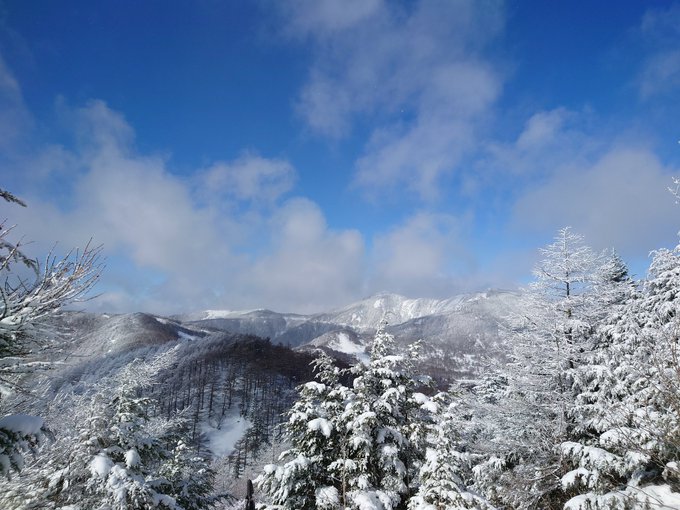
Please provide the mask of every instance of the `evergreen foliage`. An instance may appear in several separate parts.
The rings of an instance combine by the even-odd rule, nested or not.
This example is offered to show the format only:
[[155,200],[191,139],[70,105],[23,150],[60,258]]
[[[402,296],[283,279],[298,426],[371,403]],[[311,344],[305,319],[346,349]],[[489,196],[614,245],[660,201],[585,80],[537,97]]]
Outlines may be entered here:
[[648,277],[639,293],[632,295],[625,304],[614,308],[599,330],[600,342],[590,362],[579,371],[584,382],[576,401],[580,404],[575,410],[584,437],[579,443],[566,443],[562,447],[574,467],[563,479],[563,484],[568,493],[573,495],[565,507],[573,510],[611,508],[638,508],[645,504],[657,504],[655,493],[660,486],[678,487],[678,461],[680,457],[680,410],[677,391],[680,384],[680,367],[678,355],[678,297],[680,293],[680,246],[672,250],[660,250],[654,253]]
[[[395,354],[393,336],[386,332],[384,321],[374,337],[369,364],[351,368],[354,379],[351,388],[339,383],[340,372],[323,353],[316,362],[317,381],[300,386],[300,398],[289,415],[286,432],[292,447],[281,455],[279,464],[266,466],[258,481],[260,487],[272,500],[271,508],[290,509],[329,509],[342,508],[368,510],[450,508],[474,508],[473,502],[482,500],[466,491],[461,473],[466,464],[455,450],[456,442],[450,442],[440,458],[434,453],[441,436],[451,432],[446,417],[438,414],[447,408],[416,391],[417,384],[427,382],[413,374],[413,363],[417,349],[411,350],[409,356]],[[457,464],[441,464],[450,459],[461,459]]]
[[213,474],[203,459],[194,454],[187,444],[186,427],[182,420],[151,419],[147,414],[153,402],[141,392],[154,383],[159,374],[173,365],[175,352],[168,351],[150,362],[135,361],[123,368],[114,380],[104,380],[90,393],[83,395],[61,395],[69,401],[72,434],[63,433],[50,448],[41,452],[44,462],[37,462],[31,473],[18,484],[13,485],[0,496],[0,503],[6,507],[21,509],[68,507],[72,509],[141,510],[163,508],[171,510],[197,510],[211,507],[214,501],[211,495]]

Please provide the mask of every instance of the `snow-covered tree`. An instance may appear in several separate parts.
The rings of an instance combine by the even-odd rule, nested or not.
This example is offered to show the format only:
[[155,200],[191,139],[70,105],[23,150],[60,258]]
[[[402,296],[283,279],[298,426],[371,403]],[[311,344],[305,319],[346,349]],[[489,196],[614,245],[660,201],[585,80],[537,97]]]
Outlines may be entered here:
[[258,480],[260,488],[268,494],[277,508],[292,510],[330,509],[338,506],[344,494],[344,466],[337,463],[337,459],[342,457],[346,448],[345,439],[346,433],[340,421],[345,402],[353,397],[351,390],[339,383],[339,372],[326,353],[321,352],[315,363],[317,380],[302,385],[299,389],[299,398],[291,409],[286,427],[286,439],[292,446],[281,454],[278,465],[267,465]]
[[[20,242],[13,243],[9,240],[14,227],[2,222],[0,226],[0,322],[0,415],[11,413],[0,420],[0,475],[8,475],[10,469],[20,469],[23,464],[22,454],[29,447],[36,444],[46,431],[42,418],[12,414],[12,409],[6,405],[7,397],[19,388],[21,378],[47,364],[40,354],[50,344],[54,336],[50,322],[64,306],[79,300],[88,292],[98,279],[102,268],[99,262],[100,248],[87,245],[82,252],[75,250],[60,259],[50,254],[43,265],[25,255]],[[5,190],[0,190],[0,198],[25,208],[24,202]]]
[[583,433],[579,441],[566,443],[561,447],[573,468],[561,479],[565,490],[572,496],[565,507],[574,510],[617,508],[639,508],[644,504],[660,507],[668,497],[680,502],[680,495],[671,493],[680,488],[678,465],[680,458],[680,402],[678,395],[680,380],[679,334],[680,290],[680,248],[655,251],[648,277],[640,293],[632,295],[626,304],[614,308],[599,332],[599,348],[582,373],[586,383],[577,398],[576,412],[579,425]]
[[111,510],[146,509],[194,510],[211,507],[212,472],[204,461],[187,447],[187,428],[182,419],[149,418],[148,411],[154,404],[144,393],[156,380],[159,374],[173,366],[174,352],[168,351],[149,362],[135,361],[127,365],[113,378],[101,381],[94,389],[83,395],[60,395],[70,403],[63,425],[72,430],[58,430],[55,444],[42,450],[23,479],[7,488],[0,497],[0,504],[15,508],[59,508],[65,506],[78,510],[101,509]]
[[46,428],[42,418],[23,414],[14,414],[0,419],[0,473],[11,479],[11,470],[20,471],[24,465],[24,454],[32,450],[42,442],[45,437],[49,432]]
[[514,508],[560,508],[563,497],[560,481],[564,469],[559,445],[572,437],[574,426],[571,411],[574,405],[573,370],[581,364],[591,347],[594,333],[601,310],[596,291],[603,273],[603,258],[585,245],[582,237],[567,227],[559,230],[553,242],[541,250],[542,259],[534,270],[535,279],[523,295],[522,313],[514,316],[507,337],[510,352],[508,364],[495,364],[496,374],[486,376],[488,384],[475,388],[471,396],[477,403],[469,409],[470,422],[461,426],[468,428],[466,435],[475,463],[476,486],[495,502]]
[[300,398],[291,411],[286,431],[292,447],[281,455],[279,464],[266,466],[258,481],[260,487],[272,499],[273,508],[290,509],[332,509],[385,510],[412,508],[439,508],[427,506],[433,499],[443,504],[456,500],[454,495],[439,493],[435,487],[444,487],[459,494],[467,494],[456,467],[444,470],[444,463],[454,457],[453,449],[444,451],[440,457],[434,454],[440,435],[437,418],[437,406],[425,395],[416,391],[419,384],[426,384],[426,379],[415,377],[413,368],[417,355],[417,346],[404,355],[396,354],[393,336],[387,332],[383,321],[375,336],[368,365],[360,364],[351,369],[354,380],[351,389],[339,382],[339,371],[325,355],[317,361],[317,381],[300,386]]
[[349,433],[348,444],[349,475],[347,484],[351,500],[357,508],[369,504],[382,505],[375,508],[396,509],[410,496],[424,453],[419,444],[419,434],[414,434],[413,425],[425,418],[414,413],[422,405],[415,397],[416,382],[410,356],[395,354],[394,337],[385,330],[387,323],[383,320],[372,343],[370,361],[367,366],[361,365],[356,366],[354,385],[355,398],[347,405],[344,416]]
[[530,285],[526,312],[512,337],[513,358],[508,378],[512,390],[506,402],[523,417],[516,425],[519,429],[509,429],[507,434],[517,434],[513,441],[518,448],[513,452],[517,459],[508,480],[526,493],[527,503],[547,507],[554,505],[561,474],[561,456],[557,446],[569,437],[571,431],[570,412],[573,401],[570,376],[570,371],[580,363],[585,346],[593,330],[593,296],[591,292],[595,283],[599,266],[598,256],[583,242],[583,238],[567,227],[559,230],[553,243],[540,250],[543,258],[534,271],[535,281]]
[[440,393],[426,403],[433,413],[433,419],[429,424],[425,460],[419,470],[419,485],[415,494],[408,502],[409,510],[461,510],[472,509],[481,510],[492,508],[485,500],[467,488],[464,474],[471,472],[468,454],[462,451],[462,445],[460,441],[459,418],[459,411],[450,393]]

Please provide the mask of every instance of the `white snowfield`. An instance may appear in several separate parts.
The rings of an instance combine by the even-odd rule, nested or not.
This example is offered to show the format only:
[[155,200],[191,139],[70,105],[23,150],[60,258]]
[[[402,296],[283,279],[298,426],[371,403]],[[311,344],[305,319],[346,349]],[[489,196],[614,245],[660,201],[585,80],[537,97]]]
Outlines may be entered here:
[[252,424],[249,420],[239,416],[237,412],[231,416],[227,416],[222,422],[221,426],[218,428],[205,423],[202,424],[202,431],[208,442],[208,446],[213,455],[217,457],[224,457],[229,455],[234,451],[234,447],[237,441],[243,436],[246,431]]

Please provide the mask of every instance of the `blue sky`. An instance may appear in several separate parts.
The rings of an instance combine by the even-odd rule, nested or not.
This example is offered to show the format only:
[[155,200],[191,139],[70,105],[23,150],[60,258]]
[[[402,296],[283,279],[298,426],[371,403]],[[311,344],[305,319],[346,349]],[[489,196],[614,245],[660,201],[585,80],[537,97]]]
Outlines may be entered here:
[[311,312],[342,305],[381,290],[415,297],[440,297],[492,287],[510,288],[528,282],[539,247],[549,243],[556,229],[570,224],[596,249],[615,247],[640,277],[645,274],[650,250],[676,245],[680,211],[667,189],[680,171],[680,3],[651,1],[563,2],[316,0],[229,2],[202,0],[195,2],[0,2],[0,183],[29,202],[26,210],[3,204],[1,212],[31,244],[28,248],[39,257],[57,241],[60,247],[81,246],[91,237],[104,245],[108,265],[99,290],[104,294],[87,306],[110,311],[142,310],[169,313],[187,309],[267,307],[284,311]]

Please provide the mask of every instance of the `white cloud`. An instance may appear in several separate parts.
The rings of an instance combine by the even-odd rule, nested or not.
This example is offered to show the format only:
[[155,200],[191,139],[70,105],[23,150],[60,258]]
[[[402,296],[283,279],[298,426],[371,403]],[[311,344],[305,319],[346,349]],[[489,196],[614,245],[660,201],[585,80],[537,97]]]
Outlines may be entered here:
[[625,254],[639,255],[641,251],[649,251],[673,242],[676,237],[680,212],[667,188],[672,184],[670,177],[680,169],[664,166],[652,152],[644,148],[614,147],[591,164],[566,167],[554,174],[544,183],[529,190],[518,200],[515,210],[516,227],[521,230],[527,229],[540,230],[546,236],[563,226],[570,225],[577,231],[586,236],[587,242],[597,248],[613,247]]
[[676,89],[680,86],[680,50],[668,51],[661,52],[649,58],[644,67],[640,81],[640,92],[643,98],[648,98],[656,94]]
[[516,143],[519,150],[529,150],[533,148],[544,146],[552,142],[556,139],[556,135],[562,131],[568,113],[564,108],[559,108],[554,110],[538,112],[530,117],[527,122],[524,129],[518,138]]
[[[118,256],[131,260],[134,267],[162,275],[162,279],[180,278],[184,274],[189,274],[191,283],[202,292],[210,291],[215,281],[227,276],[225,268],[233,269],[237,261],[225,239],[229,237],[230,219],[216,218],[209,210],[196,208],[191,199],[190,190],[178,179],[168,172],[162,159],[137,155],[131,145],[134,133],[121,115],[111,110],[103,102],[93,102],[75,113],[82,136],[80,151],[74,155],[86,172],[66,176],[74,180],[69,208],[62,209],[50,200],[45,200],[40,190],[26,196],[29,207],[24,210],[12,210],[11,214],[29,238],[38,240],[59,239],[62,246],[83,245],[91,235],[97,243],[104,243],[106,252],[114,262]],[[190,286],[166,297],[165,307],[171,307],[174,299],[186,305],[197,296]],[[105,276],[103,285],[112,285]],[[132,270],[133,278],[139,276]]]
[[16,150],[17,144],[21,142],[26,133],[32,126],[33,120],[24,103],[23,95],[19,84],[4,60],[0,54],[0,148],[5,154],[12,153]]
[[356,168],[356,184],[371,194],[405,186],[427,200],[437,195],[437,184],[442,177],[455,171],[464,154],[473,148],[479,124],[488,114],[501,89],[501,73],[484,58],[485,47],[500,32],[503,22],[502,3],[459,0],[444,3],[425,0],[406,5],[372,3],[365,10],[353,11],[341,29],[325,30],[327,16],[331,17],[333,2],[316,2],[318,11],[313,11],[317,24],[312,23],[308,11],[292,9],[287,11],[288,30],[313,40],[316,56],[307,82],[302,91],[298,110],[311,129],[320,134],[336,138],[347,134],[356,118],[370,118],[376,127]]
[[313,35],[317,37],[323,37],[350,28],[372,16],[383,7],[383,0],[292,0],[279,6],[286,11],[286,17],[291,21],[287,32],[293,36],[300,36]]
[[513,185],[524,184],[526,179],[530,180],[542,175],[550,175],[562,171],[568,171],[567,166],[585,164],[596,154],[602,151],[603,140],[584,130],[592,121],[588,112],[568,110],[564,108],[557,108],[550,110],[544,110],[533,113],[525,122],[516,138],[509,142],[488,142],[485,147],[486,155],[477,162],[476,180],[489,180],[513,176]]
[[[69,113],[80,141],[76,151],[57,150],[76,165],[77,171],[53,176],[68,182],[69,199],[65,201],[41,188],[42,181],[35,181],[34,188],[23,195],[30,206],[26,209],[0,203],[0,212],[19,224],[18,231],[27,238],[39,241],[28,247],[35,256],[45,253],[57,239],[62,247],[83,246],[92,235],[95,243],[103,243],[108,265],[101,282],[102,298],[89,307],[116,311],[145,310],[168,313],[191,309],[268,307],[281,310],[317,311],[344,303],[361,295],[364,249],[362,237],[357,231],[337,231],[329,228],[319,207],[307,199],[293,199],[281,205],[276,200],[291,188],[296,171],[288,162],[249,154],[234,161],[212,165],[198,181],[179,178],[168,170],[165,158],[138,154],[134,147],[134,131],[123,116],[98,100]],[[246,201],[244,207],[219,207],[219,201],[196,201],[195,182],[212,184],[212,191],[230,199]]]
[[296,172],[290,163],[284,160],[264,158],[256,154],[246,153],[234,161],[230,162],[217,162],[203,172],[201,185],[205,192],[221,199],[228,198],[244,201],[273,203],[283,195],[291,190],[295,182]]
[[407,296],[432,297],[447,297],[461,291],[469,281],[460,275],[469,274],[475,269],[474,261],[465,241],[465,220],[446,215],[421,212],[407,218],[404,222],[387,233],[376,237],[373,252],[371,285],[374,291],[389,290],[401,293]]
[[335,306],[346,304],[361,294],[363,279],[364,249],[362,236],[355,230],[336,231],[328,228],[322,212],[316,204],[306,199],[299,198],[287,202],[271,220],[272,240],[271,251],[254,264],[252,282],[257,296],[264,301],[279,303],[281,309],[307,312],[320,310],[322,305]]

